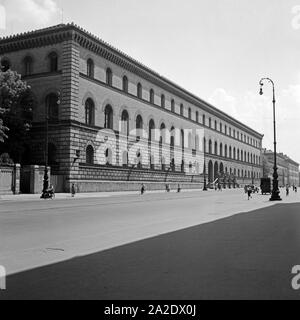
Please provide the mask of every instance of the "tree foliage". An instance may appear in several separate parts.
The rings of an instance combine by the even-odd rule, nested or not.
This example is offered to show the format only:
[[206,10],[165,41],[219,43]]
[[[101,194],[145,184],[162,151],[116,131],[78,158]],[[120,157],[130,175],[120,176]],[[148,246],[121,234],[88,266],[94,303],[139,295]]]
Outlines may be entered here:
[[0,131],[0,139],[5,140],[0,145],[0,154],[4,153],[8,153],[15,162],[20,162],[25,149],[26,142],[29,137],[29,132],[31,127],[32,117],[32,112],[36,105],[36,100],[29,85],[22,80],[20,75],[13,71],[9,70],[5,72],[0,72],[0,107],[2,111],[0,116],[2,121],[2,127]]

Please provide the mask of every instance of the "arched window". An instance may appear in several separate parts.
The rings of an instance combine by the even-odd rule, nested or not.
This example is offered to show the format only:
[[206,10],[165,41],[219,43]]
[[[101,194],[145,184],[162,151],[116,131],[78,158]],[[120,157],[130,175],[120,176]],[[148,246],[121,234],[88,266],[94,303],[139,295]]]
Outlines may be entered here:
[[241,161],[243,161],[243,151],[241,149],[241,154],[240,152],[241,157]]
[[170,137],[170,143],[171,149],[174,149],[175,143],[175,128],[173,127],[171,128]]
[[137,141],[139,141],[142,134],[143,124],[143,120],[141,116],[142,115],[138,115],[136,119],[136,137]]
[[154,133],[155,125],[154,121],[152,118],[149,122],[149,128],[148,139],[149,141],[153,141],[154,139],[153,140],[154,136],[155,132]]
[[160,143],[165,143],[166,137],[166,127],[164,123],[162,123],[160,127]]
[[173,98],[171,101],[171,112],[175,112],[175,102]]
[[237,150],[237,159],[239,162],[240,158],[240,152],[238,148]]
[[106,149],[105,153],[106,163],[107,166],[112,165],[112,153],[111,149],[107,148],[109,149]]
[[46,98],[46,110],[48,119],[51,120],[55,121],[58,120],[58,112],[59,114],[58,107],[58,95],[54,93],[50,93]]
[[122,155],[122,163],[123,167],[127,167],[128,165],[128,152],[126,151],[124,151]]
[[223,155],[223,146],[221,142],[220,147],[219,155],[222,157]]
[[89,164],[94,164],[94,148],[90,145],[88,145],[86,149],[86,163]]
[[122,113],[121,118],[121,133],[127,136],[129,135],[129,115],[127,111],[125,109]]
[[113,130],[113,110],[111,106],[109,105],[108,104],[105,108],[105,119],[104,128]]
[[138,83],[137,88],[137,97],[140,99],[142,99],[142,87],[141,83]]
[[205,127],[206,123],[206,119],[204,114],[203,114],[202,119],[202,123]]
[[227,125],[225,125],[225,135],[227,135]]
[[244,162],[247,162],[247,154],[245,150],[244,153]]
[[109,68],[107,68],[106,71],[106,83],[108,86],[112,86],[113,78],[112,70]]
[[137,167],[138,169],[142,169],[142,155],[140,149],[139,149],[136,154]]
[[215,128],[213,129],[217,130],[217,121],[215,119]]
[[181,130],[181,146],[183,150],[185,146],[185,143],[184,130]]
[[50,53],[48,57],[49,61],[49,68],[50,72],[54,72],[58,71],[58,57],[57,53],[53,52],[51,53]]
[[228,149],[226,144],[225,146],[225,158],[227,158],[228,154]]
[[229,150],[229,157],[231,160],[232,156],[232,147],[230,145]]
[[233,159],[236,159],[236,150],[234,146],[233,151]]
[[85,123],[88,125],[94,125],[94,118],[95,108],[93,100],[89,98],[89,99],[86,100],[85,107]]
[[220,174],[223,175],[224,173],[224,167],[223,163],[220,163],[220,167],[219,171],[220,169]]
[[24,75],[27,76],[31,75],[32,73],[32,66],[33,62],[32,57],[28,56],[24,58]]
[[229,136],[231,136],[231,126],[229,129]]
[[209,128],[211,128],[211,118],[209,118]]
[[183,116],[184,114],[184,107],[182,103],[180,106],[180,115]]
[[203,138],[203,148],[204,154],[206,151],[206,140],[207,139]]
[[87,62],[87,76],[91,78],[94,78],[94,63],[92,59],[88,59]]
[[5,72],[9,70],[10,68],[10,61],[6,59],[2,59],[4,60],[1,60],[1,71]]
[[192,134],[191,131],[188,135],[188,146],[191,150],[193,148],[192,141]]
[[200,112],[196,111],[196,122],[199,123],[199,113]]
[[188,117],[190,120],[192,116],[192,112],[190,107],[188,110]]
[[124,76],[123,79],[123,91],[127,93],[128,93],[128,80],[127,76]]
[[162,93],[161,98],[161,107],[164,108],[165,108],[165,97]]
[[209,140],[209,154],[212,154],[212,142],[213,141]]
[[250,160],[250,156],[248,151],[247,156],[247,161],[249,164]]
[[199,148],[199,137],[197,134],[195,137],[195,150],[197,150],[198,152]]
[[57,150],[56,146],[52,143],[48,143],[48,163],[49,165],[53,165],[57,164],[56,158],[57,156]]
[[214,151],[215,155],[219,154],[218,153],[218,144],[219,143],[215,142]]
[[153,104],[154,104],[154,91],[152,88],[150,91],[150,103]]
[[136,119],[136,129],[143,129],[143,120],[141,116],[142,115],[138,115]]

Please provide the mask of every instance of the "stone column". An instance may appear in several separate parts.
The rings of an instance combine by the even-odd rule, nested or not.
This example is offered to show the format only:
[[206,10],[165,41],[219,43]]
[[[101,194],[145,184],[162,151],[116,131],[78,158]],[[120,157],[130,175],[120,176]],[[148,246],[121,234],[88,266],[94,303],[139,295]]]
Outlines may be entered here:
[[20,164],[15,164],[14,171],[14,194],[19,194],[20,192],[20,172],[21,168]]

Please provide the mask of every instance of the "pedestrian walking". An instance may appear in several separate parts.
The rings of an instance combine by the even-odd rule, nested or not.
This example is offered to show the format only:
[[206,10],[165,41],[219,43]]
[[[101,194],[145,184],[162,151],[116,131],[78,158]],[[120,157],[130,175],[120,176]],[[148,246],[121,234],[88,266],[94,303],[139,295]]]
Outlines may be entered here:
[[289,196],[289,187],[290,186],[286,185],[286,196]]
[[295,186],[295,193],[297,193],[297,186]]
[[76,192],[75,185],[73,182],[71,189],[71,193],[72,197],[75,197]]
[[146,185],[142,184],[141,189],[141,194],[142,196],[145,192],[145,186]]
[[252,199],[252,189],[249,185],[247,189],[248,201],[251,197]]
[[178,184],[177,191],[177,193],[180,193],[181,192],[181,188],[180,184]]

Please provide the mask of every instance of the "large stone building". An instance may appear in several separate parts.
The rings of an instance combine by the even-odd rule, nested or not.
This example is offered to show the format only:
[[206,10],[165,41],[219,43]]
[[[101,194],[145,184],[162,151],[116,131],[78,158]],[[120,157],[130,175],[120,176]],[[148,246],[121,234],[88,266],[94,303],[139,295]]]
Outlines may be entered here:
[[210,183],[218,180],[226,187],[233,187],[250,183],[257,183],[262,174],[261,148],[263,135],[259,133],[206,102],[89,33],[73,24],[62,25],[0,39],[0,54],[2,70],[16,70],[31,86],[38,101],[38,108],[34,112],[34,125],[32,131],[32,140],[28,145],[27,153],[34,164],[43,164],[45,160],[46,114],[49,120],[48,159],[57,188],[68,192],[72,183],[76,183],[80,191],[119,190],[136,190],[142,181],[146,183],[148,188],[162,188],[166,182],[174,186],[181,182],[182,187],[202,187],[205,176]]
[[[277,163],[278,181],[279,186],[282,187],[288,185],[293,186],[291,185],[298,186],[299,184],[299,164],[286,155],[282,153],[277,153],[276,160]],[[272,178],[273,173],[274,161],[274,152],[270,150],[263,149],[263,176]]]

